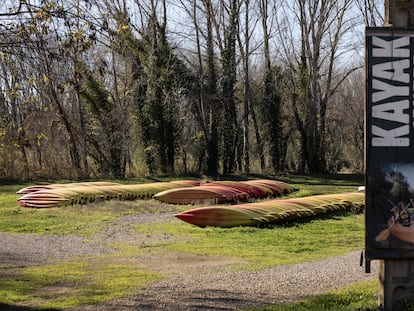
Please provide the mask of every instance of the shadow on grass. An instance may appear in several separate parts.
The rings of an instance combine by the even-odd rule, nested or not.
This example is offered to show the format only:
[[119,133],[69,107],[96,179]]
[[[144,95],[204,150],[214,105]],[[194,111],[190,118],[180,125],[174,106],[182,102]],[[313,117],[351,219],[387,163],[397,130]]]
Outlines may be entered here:
[[1,303],[0,304],[0,310],[5,311],[59,311],[62,309],[48,308],[38,308],[22,306],[18,306]]
[[260,225],[259,228],[264,228],[268,229],[284,227],[295,227],[299,225],[308,223],[314,220],[319,220],[338,219],[340,218],[363,213],[363,209],[356,209],[354,210],[342,210],[330,212],[313,216],[305,217],[301,217],[296,219],[290,220],[283,220],[279,222],[272,223]]
[[360,174],[330,174],[308,175],[302,175],[291,173],[284,173],[274,176],[269,175],[253,174],[249,174],[250,178],[269,178],[278,180],[289,183],[298,183],[308,185],[326,185],[341,184],[345,183],[349,185],[362,185],[364,182],[364,175]]
[[[350,291],[349,293],[331,294],[325,294],[289,304],[276,305],[262,308],[254,309],[257,311],[308,311],[312,310],[317,311],[317,310],[332,311],[379,311],[383,309],[371,306],[376,304],[376,298],[371,292],[357,291]],[[406,308],[401,310],[407,310]]]

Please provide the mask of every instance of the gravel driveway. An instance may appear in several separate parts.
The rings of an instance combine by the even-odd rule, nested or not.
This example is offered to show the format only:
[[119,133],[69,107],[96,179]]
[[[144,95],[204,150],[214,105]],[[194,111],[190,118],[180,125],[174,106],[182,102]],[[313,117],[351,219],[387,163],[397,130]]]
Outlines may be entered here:
[[[72,311],[147,310],[166,310],[170,311],[181,310],[237,310],[287,302],[344,287],[354,282],[364,281],[378,278],[378,264],[373,262],[372,273],[366,274],[363,267],[359,266],[360,252],[353,252],[346,255],[322,260],[290,265],[283,265],[260,271],[231,271],[232,265],[236,263],[234,259],[216,256],[201,256],[192,254],[172,253],[158,256],[147,255],[136,258],[140,264],[166,275],[165,279],[154,283],[136,295],[103,304],[72,309]],[[169,213],[157,215],[133,215],[120,217],[116,224],[109,226],[95,239],[85,241],[83,237],[64,235],[41,235],[0,233],[0,271],[15,266],[41,265],[51,259],[69,259],[69,257],[96,255],[109,253],[113,250],[108,246],[109,242],[135,238],[127,233],[130,225],[145,221],[150,221],[154,218],[169,218]]]
[[[155,283],[137,295],[104,304],[73,309],[77,311],[84,310],[92,311],[127,310],[167,310],[176,311],[192,310],[196,311],[213,310],[238,310],[288,302],[333,290],[345,287],[354,282],[370,280],[378,277],[378,265],[373,262],[373,270],[371,274],[365,274],[364,269],[359,266],[359,252],[354,252],[343,256],[305,263],[279,266],[261,271],[241,272],[222,271],[220,261],[209,260],[196,264],[192,263],[192,269],[184,268],[185,272]],[[177,270],[181,267],[177,259]]]

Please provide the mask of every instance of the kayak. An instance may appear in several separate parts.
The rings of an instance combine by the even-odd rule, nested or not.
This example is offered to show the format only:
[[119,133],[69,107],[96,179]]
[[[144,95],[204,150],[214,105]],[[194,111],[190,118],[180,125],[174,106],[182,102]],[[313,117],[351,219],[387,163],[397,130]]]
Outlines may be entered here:
[[260,224],[260,219],[258,219],[256,214],[241,209],[228,207],[221,207],[213,206],[211,207],[203,207],[190,210],[179,213],[174,216],[183,221],[200,227],[212,226],[226,228],[226,227],[245,226],[252,226]]
[[414,243],[414,224],[413,224],[409,226],[404,226],[399,223],[395,223],[391,228],[390,226],[390,234],[399,239],[406,242],[413,243]]
[[242,201],[248,201],[249,195],[242,191],[235,189],[218,186],[199,186],[197,187],[183,188],[179,188],[171,189],[164,191],[158,193],[154,195],[154,198],[160,201],[171,204],[190,204],[213,203],[221,204],[222,203],[228,203]]

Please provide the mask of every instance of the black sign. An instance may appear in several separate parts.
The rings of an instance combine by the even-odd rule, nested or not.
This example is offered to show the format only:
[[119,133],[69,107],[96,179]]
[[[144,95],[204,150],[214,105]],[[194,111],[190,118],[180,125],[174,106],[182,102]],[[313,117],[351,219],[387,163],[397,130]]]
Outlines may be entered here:
[[413,83],[414,31],[389,28],[366,28],[366,135],[365,139],[366,151],[366,253],[367,259],[414,258],[414,134]]

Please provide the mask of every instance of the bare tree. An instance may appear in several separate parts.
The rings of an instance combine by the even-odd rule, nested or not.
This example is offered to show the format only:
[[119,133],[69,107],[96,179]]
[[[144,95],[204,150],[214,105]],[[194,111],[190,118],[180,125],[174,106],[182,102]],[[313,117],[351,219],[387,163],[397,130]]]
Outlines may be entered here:
[[380,3],[376,0],[356,0],[355,3],[356,8],[359,10],[363,18],[364,24],[371,27],[378,27],[384,25],[384,0]]
[[249,173],[259,162],[262,173],[267,166],[277,172],[289,167],[308,173],[334,171],[343,166],[356,170],[361,170],[361,121],[360,90],[357,86],[360,62],[349,62],[356,45],[362,42],[353,32],[355,25],[361,25],[376,26],[381,24],[381,8],[376,0],[182,0],[170,3],[166,0],[68,0],[62,1],[26,0],[7,2],[8,6],[0,10],[0,177],[15,175],[70,177],[86,177],[93,175],[122,177],[142,167],[140,172],[173,174],[181,153],[186,173],[190,160],[197,163],[191,166],[197,172],[216,177],[219,173],[230,174],[239,170]]
[[[251,105],[251,92],[250,87],[251,83],[250,78],[250,74],[251,54],[257,50],[257,46],[252,46],[253,35],[257,28],[256,26],[258,22],[257,14],[254,14],[255,10],[255,2],[251,2],[251,0],[245,0],[241,2],[241,9],[244,9],[244,14],[244,19],[240,17],[237,36],[239,46],[243,77],[242,76],[243,94],[242,120],[243,124],[243,170],[246,175],[250,172],[250,115],[252,110]],[[240,15],[243,14],[241,10]]]
[[[22,60],[17,63],[20,67],[20,71],[15,71],[14,76],[21,81],[25,80],[30,83],[21,84],[19,90],[20,96],[32,93],[41,104],[50,108],[49,112],[50,120],[53,120],[53,112],[57,115],[67,135],[67,146],[70,156],[70,160],[75,170],[75,176],[84,176],[81,160],[81,154],[85,160],[87,154],[79,152],[77,121],[73,112],[78,111],[77,118],[83,114],[78,112],[79,104],[76,108],[69,95],[70,87],[76,74],[70,68],[74,68],[74,62],[72,56],[75,48],[79,54],[84,52],[91,47],[91,41],[88,37],[88,32],[74,30],[73,24],[80,26],[79,21],[80,16],[75,9],[80,7],[80,2],[72,4],[52,1],[20,1],[16,7],[9,10],[9,18],[1,21],[8,21],[3,26],[7,24],[0,34],[3,38],[2,53],[11,57],[16,56]],[[35,128],[39,135],[44,138],[43,143],[52,143],[50,130],[42,128]],[[38,157],[38,162],[41,168],[43,163],[42,149],[39,142],[34,144]],[[23,126],[33,115],[26,112],[22,117],[20,133],[26,133]],[[13,105],[20,105],[19,101],[15,101]],[[30,137],[26,137],[26,142],[31,141]],[[30,75],[25,71],[30,67]],[[4,18],[6,13],[0,14]]]
[[[242,54],[244,77],[243,81],[244,87],[243,101],[244,105],[243,114],[244,121],[243,134],[243,147],[244,169],[244,174],[249,174],[250,170],[250,145],[249,134],[250,130],[249,123],[249,115],[250,107],[249,103],[250,97],[250,83],[249,79],[250,63],[250,26],[249,28],[250,20],[250,0],[245,0],[245,18],[244,22],[245,32],[245,45],[244,52]],[[240,51],[243,51],[242,47]]]
[[[357,68],[353,67],[349,68],[344,67],[339,71],[337,65],[343,54],[348,52],[347,47],[341,45],[346,39],[345,35],[355,27],[353,16],[348,14],[353,0],[296,0],[291,7],[285,6],[284,23],[280,22],[280,27],[285,27],[286,32],[282,32],[279,43],[283,48],[285,61],[289,66],[290,81],[293,89],[292,96],[292,105],[297,126],[301,139],[301,157],[302,163],[301,170],[311,173],[326,172],[326,142],[327,134],[326,127],[327,111],[332,97],[347,76]],[[295,21],[299,32],[287,23]],[[301,37],[295,37],[295,32],[299,33]],[[299,43],[295,49],[295,42]]]
[[364,165],[364,91],[365,84],[361,83],[364,79],[364,74],[363,70],[357,70],[348,76],[341,85],[332,99],[332,103],[328,112],[328,124],[327,128],[328,134],[327,162],[329,171],[335,172],[341,170],[347,170],[353,172],[363,173]]
[[281,73],[280,66],[271,61],[271,51],[270,46],[271,34],[271,30],[268,24],[270,18],[269,9],[277,10],[277,3],[272,1],[273,5],[272,7],[267,0],[260,0],[260,10],[262,26],[263,36],[263,92],[260,104],[260,108],[264,130],[267,138],[266,140],[269,150],[273,171],[280,171],[284,169],[284,163],[286,148],[286,139],[284,139],[282,104],[282,97],[281,99],[282,90],[280,81],[281,79]]
[[[201,130],[204,143],[204,150],[198,153],[199,170],[210,176],[217,177],[219,169],[219,134],[220,98],[218,82],[218,66],[215,40],[215,10],[213,1],[209,0],[201,0],[188,3],[181,2],[183,9],[191,19],[194,38],[195,63],[189,62],[194,68],[194,72],[197,78],[197,87],[193,89],[193,101],[192,110],[194,114],[197,125]],[[206,165],[203,164],[206,156]]]

